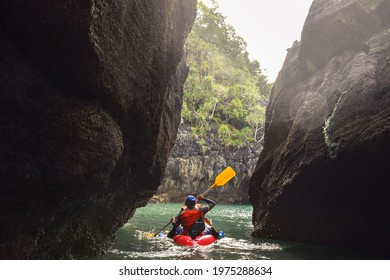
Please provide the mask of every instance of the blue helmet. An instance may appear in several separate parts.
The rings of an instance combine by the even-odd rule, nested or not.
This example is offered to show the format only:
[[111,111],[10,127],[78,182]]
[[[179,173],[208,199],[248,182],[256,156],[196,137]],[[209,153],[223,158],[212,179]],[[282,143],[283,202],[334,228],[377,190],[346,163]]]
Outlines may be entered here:
[[185,205],[188,206],[192,206],[196,204],[196,199],[193,195],[189,195],[185,200]]

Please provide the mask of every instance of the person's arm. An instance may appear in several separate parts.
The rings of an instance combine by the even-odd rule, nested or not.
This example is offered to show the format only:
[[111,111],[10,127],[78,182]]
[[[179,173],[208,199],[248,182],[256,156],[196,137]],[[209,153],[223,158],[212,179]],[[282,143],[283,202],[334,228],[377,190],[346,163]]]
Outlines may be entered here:
[[180,217],[179,215],[175,217],[172,217],[171,221],[172,225],[173,226],[171,230],[167,235],[168,238],[172,238],[176,235],[177,235],[176,231],[180,224],[179,217]]
[[209,199],[206,198],[201,195],[200,195],[196,198],[199,200],[205,201],[207,204],[207,206],[202,207],[202,212],[206,212],[205,213],[212,209],[216,204],[213,200]]
[[172,218],[171,221],[172,225],[175,227],[177,227],[181,225],[181,218],[180,214],[177,216]]

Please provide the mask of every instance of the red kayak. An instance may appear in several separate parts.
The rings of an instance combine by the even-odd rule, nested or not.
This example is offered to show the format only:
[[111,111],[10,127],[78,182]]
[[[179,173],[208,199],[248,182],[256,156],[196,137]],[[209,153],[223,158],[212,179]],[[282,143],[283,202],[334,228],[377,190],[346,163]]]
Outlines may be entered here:
[[193,241],[190,236],[184,235],[177,235],[173,237],[174,242],[178,245],[183,246],[197,246],[195,245],[204,246],[209,245],[213,243],[217,240],[213,235],[207,235],[197,236]]

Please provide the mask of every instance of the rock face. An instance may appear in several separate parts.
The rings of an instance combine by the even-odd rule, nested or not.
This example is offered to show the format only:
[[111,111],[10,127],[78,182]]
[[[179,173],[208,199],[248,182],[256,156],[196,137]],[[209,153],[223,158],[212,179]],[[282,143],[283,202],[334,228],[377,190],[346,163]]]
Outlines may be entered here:
[[346,1],[326,0],[314,0],[303,29],[301,42],[295,42],[289,51],[282,69],[273,88],[267,114],[264,148],[250,184],[250,201],[254,205],[253,222],[255,227],[253,235],[272,238],[351,248],[366,253],[372,258],[390,257],[390,177],[389,173],[390,139],[390,0],[350,0]]
[[[217,188],[211,191],[208,195],[211,199],[215,199],[217,203],[228,203],[249,204],[248,191],[249,179],[256,165],[262,145],[259,143],[253,143],[239,149],[233,148],[225,148],[211,135],[204,138],[206,142],[202,145],[192,137],[188,127],[182,124],[179,128],[177,139],[170,158],[169,158],[164,178],[161,185],[158,190],[156,200],[159,201],[159,197],[163,198],[168,196],[170,202],[183,202],[186,195],[195,193],[200,194],[207,190],[214,182],[217,175],[224,170],[227,166],[231,166],[237,173],[236,177],[225,186],[221,188]],[[168,202],[165,198],[164,202]]]
[[133,214],[137,207],[145,205],[160,184],[167,160],[174,143],[180,118],[183,85],[188,71],[183,54],[184,42],[191,28],[196,12],[196,1],[168,0],[116,0],[82,1],[78,0],[58,1],[43,0],[38,5],[28,0],[3,1],[0,5],[0,195],[0,259],[42,258],[69,258],[101,253],[112,246],[115,233]]

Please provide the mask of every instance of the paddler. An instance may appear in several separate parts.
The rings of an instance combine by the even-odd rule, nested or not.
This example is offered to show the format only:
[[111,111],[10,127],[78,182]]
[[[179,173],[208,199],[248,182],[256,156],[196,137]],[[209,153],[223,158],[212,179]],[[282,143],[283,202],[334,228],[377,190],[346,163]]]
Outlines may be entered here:
[[[186,197],[184,205],[181,209],[182,210],[178,216],[172,218],[171,220],[173,227],[171,231],[169,232],[168,237],[171,238],[178,234],[185,235],[189,235],[193,239],[200,235],[204,234],[205,229],[212,234],[217,238],[221,238],[216,230],[212,226],[206,229],[205,224],[205,214],[217,204],[212,200],[204,197],[200,194],[196,199],[194,195],[190,195]],[[204,206],[196,203],[198,201],[203,201],[208,204]],[[181,229],[180,225],[183,227]]]

